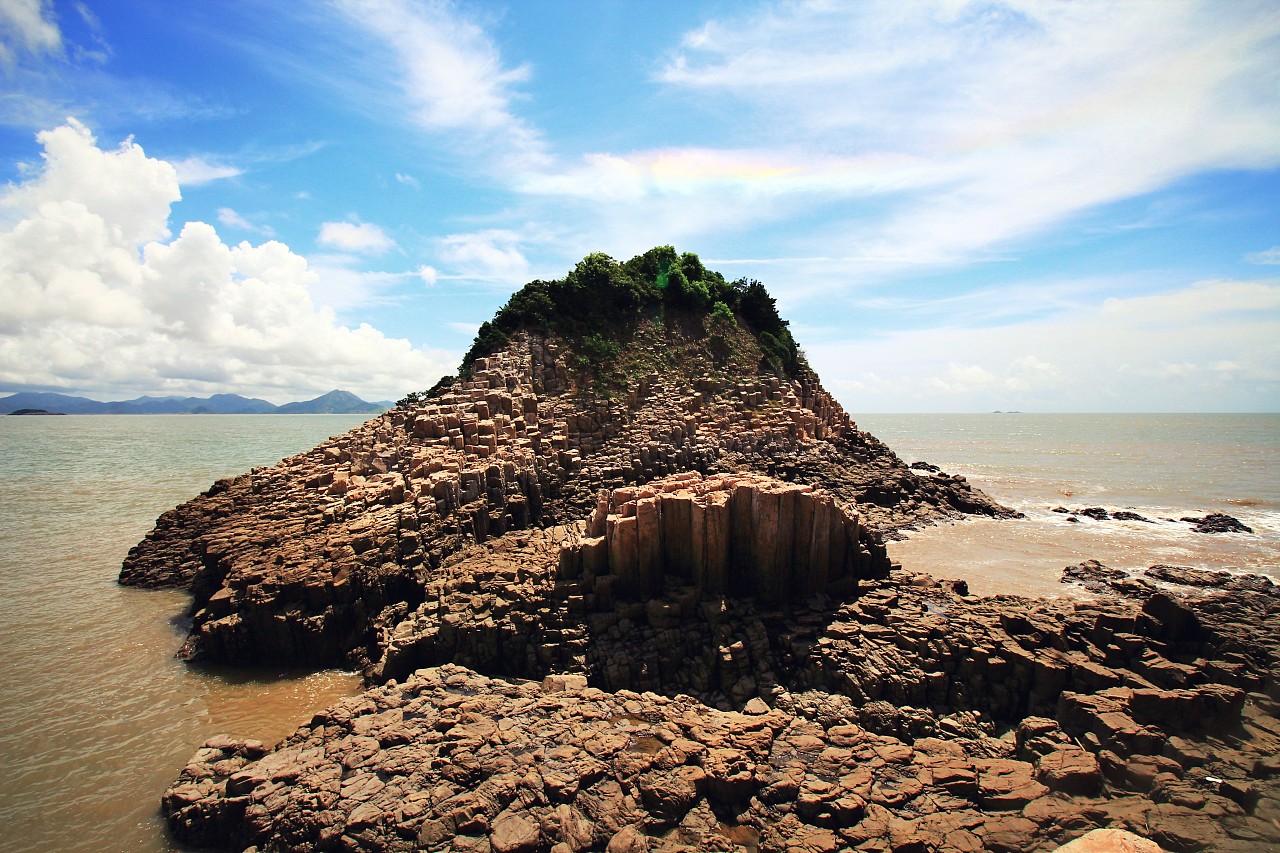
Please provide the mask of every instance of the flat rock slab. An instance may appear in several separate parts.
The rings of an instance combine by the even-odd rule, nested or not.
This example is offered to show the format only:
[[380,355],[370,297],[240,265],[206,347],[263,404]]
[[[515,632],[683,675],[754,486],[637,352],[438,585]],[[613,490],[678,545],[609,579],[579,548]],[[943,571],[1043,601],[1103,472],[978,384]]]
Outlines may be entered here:
[[[1011,742],[982,737],[904,741],[844,722],[819,722],[774,708],[751,707],[752,714],[712,709],[687,696],[603,691],[548,679],[544,683],[490,679],[456,665],[420,670],[401,683],[391,683],[332,706],[268,753],[222,737],[206,743],[164,796],[164,811],[176,840],[196,847],[304,851],[338,849],[394,851],[467,849],[509,851],[793,849],[835,850],[1048,851],[1103,824],[1155,834],[1184,850],[1251,850],[1280,842],[1280,833],[1223,796],[1202,797],[1199,807],[1169,805],[1121,789],[1075,799],[1035,782],[1036,764],[1014,757]],[[1114,833],[1094,836],[1082,850],[1150,851]],[[1179,796],[1176,774],[1169,773],[1164,796]],[[1053,726],[1036,721],[1039,738]],[[1075,764],[1054,758],[1054,768]]]

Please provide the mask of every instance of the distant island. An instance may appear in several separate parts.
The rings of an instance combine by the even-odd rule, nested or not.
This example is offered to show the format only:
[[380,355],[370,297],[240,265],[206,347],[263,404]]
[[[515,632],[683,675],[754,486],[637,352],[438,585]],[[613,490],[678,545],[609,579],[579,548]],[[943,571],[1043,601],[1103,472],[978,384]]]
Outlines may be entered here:
[[263,399],[246,397],[236,394],[216,394],[209,397],[165,397],[145,396],[123,401],[102,402],[83,397],[46,392],[20,392],[0,399],[0,414],[15,415],[50,414],[151,414],[378,414],[393,407],[390,401],[368,402],[347,391],[334,390],[313,399],[278,406]]

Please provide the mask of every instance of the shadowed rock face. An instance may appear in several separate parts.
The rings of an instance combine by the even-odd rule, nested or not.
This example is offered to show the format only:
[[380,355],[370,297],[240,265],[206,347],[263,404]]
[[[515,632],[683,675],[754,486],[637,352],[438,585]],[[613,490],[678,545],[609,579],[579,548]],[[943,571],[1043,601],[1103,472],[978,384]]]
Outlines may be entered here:
[[[791,680],[736,710],[711,709],[690,696],[591,688],[583,676],[552,675],[539,682],[488,678],[453,664],[422,670],[324,710],[277,747],[216,737],[199,750],[164,797],[164,812],[177,839],[198,846],[297,850],[682,851],[690,850],[1049,851],[1087,834],[1077,849],[1263,851],[1280,845],[1280,639],[1275,630],[1280,594],[1259,581],[1237,591],[1075,603],[1014,598],[967,599],[960,585],[917,575],[874,582],[858,601],[830,615],[816,642],[795,642],[786,654],[805,657]],[[559,554],[581,544],[565,540]]]
[[[542,531],[516,532],[464,550],[448,560],[427,587],[424,603],[383,620],[379,645],[385,655],[371,673],[375,681],[405,677],[419,667],[455,662],[492,674],[538,679],[550,673],[581,672],[600,687],[690,693],[728,709],[774,689],[788,676],[791,653],[770,640],[781,624],[814,638],[837,602],[852,594],[858,584],[889,575],[890,564],[883,548],[850,511],[824,492],[755,475],[702,476],[694,472],[601,494],[598,510],[584,523]],[[804,574],[796,571],[796,551],[803,551]]]
[[[396,409],[277,465],[216,483],[208,492],[166,514],[126,558],[120,581],[130,585],[186,587],[193,593],[193,625],[183,655],[221,662],[377,666],[387,628],[425,602],[449,556],[512,531],[579,523],[597,508],[602,490],[622,489],[681,472],[764,474],[823,489],[831,501],[859,507],[860,549],[876,549],[874,535],[967,512],[1008,513],[958,478],[914,472],[870,436],[860,433],[811,373],[788,381],[772,375],[730,380],[693,356],[675,376],[643,375],[624,393],[598,396],[576,383],[557,343],[534,333],[520,333],[499,352],[476,361],[471,377],[432,398]],[[762,505],[794,500],[792,486],[762,497]],[[792,556],[758,554],[760,565]],[[634,581],[624,566],[619,590]],[[788,588],[791,579],[769,575]]]

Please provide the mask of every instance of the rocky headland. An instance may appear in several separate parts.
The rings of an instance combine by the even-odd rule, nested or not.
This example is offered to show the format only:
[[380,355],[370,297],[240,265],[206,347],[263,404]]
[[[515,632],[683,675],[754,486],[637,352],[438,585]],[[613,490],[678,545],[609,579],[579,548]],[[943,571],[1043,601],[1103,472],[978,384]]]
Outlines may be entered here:
[[1071,568],[1064,579],[1087,586],[1093,599],[972,598],[962,580],[940,580],[890,564],[882,540],[900,530],[964,514],[1013,515],[962,480],[921,462],[910,467],[851,421],[809,368],[759,283],[729,282],[663,246],[624,264],[591,255],[562,281],[531,283],[483,328],[457,377],[304,454],[223,482],[164,516],[124,562],[122,583],[190,589],[193,626],[181,654],[196,661],[358,666],[370,689],[321,713],[277,746],[222,737],[207,742],[163,798],[170,829],[181,843],[217,849],[567,851],[715,850],[1050,851],[1073,839],[1114,849],[1253,850],[1279,844],[1280,592],[1269,582],[1160,566],[1135,579],[1093,563]]

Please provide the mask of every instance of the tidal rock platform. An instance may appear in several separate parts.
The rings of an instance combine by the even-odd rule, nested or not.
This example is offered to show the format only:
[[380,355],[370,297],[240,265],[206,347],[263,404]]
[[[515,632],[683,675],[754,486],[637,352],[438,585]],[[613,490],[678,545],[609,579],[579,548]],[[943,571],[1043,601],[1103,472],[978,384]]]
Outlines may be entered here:
[[[781,611],[720,599],[732,617],[706,626],[707,609],[658,609],[619,610],[582,636],[582,672],[549,673],[538,680],[487,676],[452,662],[420,669],[325,710],[275,748],[222,737],[205,744],[163,798],[170,828],[182,843],[228,849],[290,850],[677,851],[691,850],[1050,851],[1096,829],[1123,831],[1169,851],[1270,850],[1280,837],[1280,590],[1259,578],[1224,591],[1209,578],[1184,568],[1156,591],[1122,591],[1093,600],[972,598],[961,583],[895,571],[887,577],[864,578],[853,602],[823,605],[822,597]],[[750,691],[736,681],[695,684],[680,673],[709,665],[695,654],[679,669],[676,650],[701,650],[708,642],[729,661],[749,662]],[[591,550],[590,539],[563,537],[546,563],[559,568]],[[619,510],[657,495],[627,494],[606,507]],[[630,689],[648,671],[655,689]],[[605,663],[628,661],[623,676]]]

